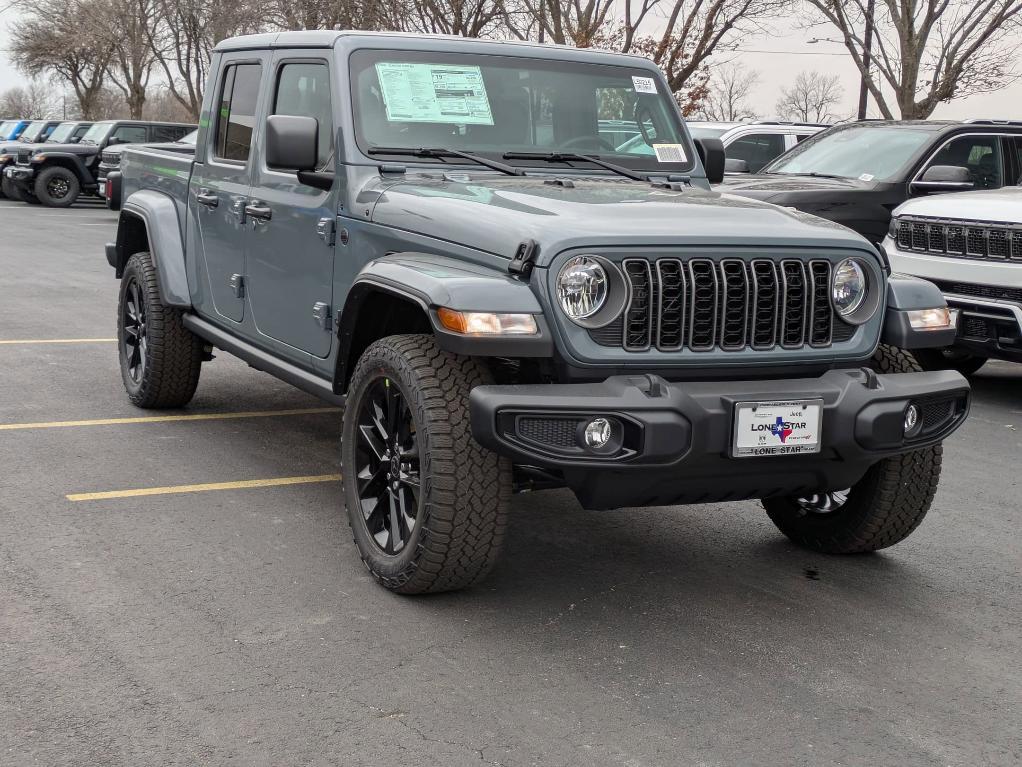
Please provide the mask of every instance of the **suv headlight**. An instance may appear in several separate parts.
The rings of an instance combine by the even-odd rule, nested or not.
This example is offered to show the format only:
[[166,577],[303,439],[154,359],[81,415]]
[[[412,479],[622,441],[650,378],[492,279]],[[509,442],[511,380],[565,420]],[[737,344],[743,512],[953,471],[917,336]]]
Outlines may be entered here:
[[584,320],[596,314],[605,305],[609,291],[609,279],[606,271],[597,260],[588,256],[578,256],[569,260],[562,268],[557,278],[556,293],[561,307],[567,316],[574,321]]
[[838,264],[833,273],[831,291],[832,301],[835,309],[842,318],[848,318],[855,313],[864,304],[868,291],[868,280],[865,269],[856,261],[852,259],[845,259]]

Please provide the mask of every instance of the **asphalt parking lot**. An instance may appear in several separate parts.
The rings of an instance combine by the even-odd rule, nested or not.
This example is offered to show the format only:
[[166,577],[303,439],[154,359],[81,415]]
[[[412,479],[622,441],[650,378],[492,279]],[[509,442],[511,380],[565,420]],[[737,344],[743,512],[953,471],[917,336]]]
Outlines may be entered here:
[[337,481],[339,412],[224,354],[205,366],[197,395],[187,411],[136,411],[124,396],[113,338],[117,284],[102,255],[116,216],[96,205],[56,211],[3,200],[0,204],[0,708],[0,765],[24,765],[1008,765],[1022,762],[1022,562],[1018,478],[1022,455],[1022,367],[992,362],[976,377],[973,415],[946,446],[942,488],[923,526],[903,544],[877,555],[833,559],[798,549],[783,539],[756,503],[590,513],[563,492],[516,496],[507,547],[494,576],[472,591],[424,598],[396,597],[370,582],[351,543]]

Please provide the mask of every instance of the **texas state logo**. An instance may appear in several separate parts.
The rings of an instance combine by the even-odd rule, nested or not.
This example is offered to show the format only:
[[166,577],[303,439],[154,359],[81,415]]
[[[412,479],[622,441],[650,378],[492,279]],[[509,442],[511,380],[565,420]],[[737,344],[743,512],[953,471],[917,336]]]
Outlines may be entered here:
[[771,433],[778,437],[783,445],[786,442],[787,437],[792,434],[793,430],[790,424],[785,422],[782,417],[778,416],[775,424],[772,424],[770,428]]

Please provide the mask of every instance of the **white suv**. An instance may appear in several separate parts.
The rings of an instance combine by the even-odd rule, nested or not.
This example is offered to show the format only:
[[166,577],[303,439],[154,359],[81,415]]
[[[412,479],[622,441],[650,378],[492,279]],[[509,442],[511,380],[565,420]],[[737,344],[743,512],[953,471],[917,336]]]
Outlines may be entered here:
[[890,231],[884,243],[893,271],[922,277],[938,285],[951,308],[959,310],[957,341],[953,347],[943,350],[914,353],[924,368],[954,368],[967,375],[977,371],[990,357],[1022,362],[1022,186],[1012,186],[996,190],[955,193],[915,198],[904,203],[894,211]]
[[[793,147],[799,142],[829,126],[818,124],[772,121],[732,122],[685,121],[693,139],[718,138],[724,145],[726,160],[725,170],[728,174],[745,173],[757,173],[771,161]],[[643,154],[644,139],[640,134],[619,146],[618,151],[634,154]],[[654,150],[650,146],[647,153],[652,155]]]

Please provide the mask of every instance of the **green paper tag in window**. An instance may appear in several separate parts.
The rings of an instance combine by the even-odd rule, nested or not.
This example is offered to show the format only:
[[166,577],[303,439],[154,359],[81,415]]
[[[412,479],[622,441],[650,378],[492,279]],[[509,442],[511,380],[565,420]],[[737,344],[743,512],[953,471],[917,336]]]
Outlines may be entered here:
[[493,125],[492,114],[480,68],[475,66],[413,63],[408,62],[377,62],[375,66],[380,84],[388,122],[409,122]]

